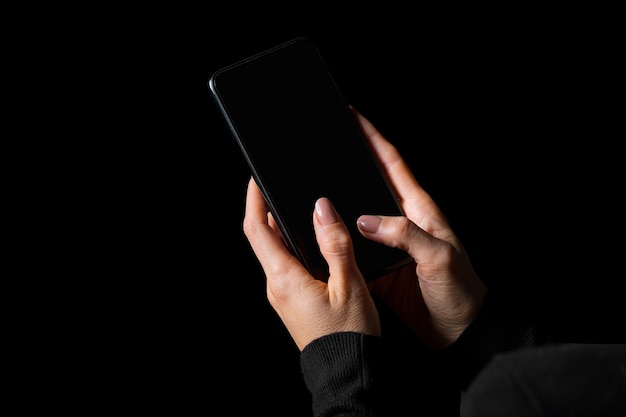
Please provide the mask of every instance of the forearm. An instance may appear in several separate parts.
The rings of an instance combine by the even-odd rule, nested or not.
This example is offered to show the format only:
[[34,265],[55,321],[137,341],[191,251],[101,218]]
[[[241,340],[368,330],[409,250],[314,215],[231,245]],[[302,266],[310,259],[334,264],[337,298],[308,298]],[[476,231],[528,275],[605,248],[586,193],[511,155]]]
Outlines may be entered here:
[[348,417],[368,417],[376,415],[376,401],[377,367],[380,362],[381,344],[382,340],[378,337],[349,332],[343,332],[329,335],[316,340],[310,344],[301,353],[301,367],[306,385],[312,395],[312,406],[315,417],[333,417],[337,416]]

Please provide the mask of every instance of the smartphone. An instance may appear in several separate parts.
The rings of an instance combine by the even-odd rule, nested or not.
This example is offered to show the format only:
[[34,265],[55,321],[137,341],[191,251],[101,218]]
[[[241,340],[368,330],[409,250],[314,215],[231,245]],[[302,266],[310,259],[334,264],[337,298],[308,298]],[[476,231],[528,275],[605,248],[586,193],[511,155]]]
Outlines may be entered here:
[[352,113],[313,40],[307,37],[298,37],[218,70],[209,78],[208,85],[216,104],[243,154],[253,177],[260,188],[286,243],[291,251],[316,279],[327,281],[328,267],[319,250],[313,227],[313,213],[315,201],[322,196],[328,197],[350,230],[356,261],[365,279],[371,281],[409,263],[411,259],[406,252],[369,240],[361,235],[356,226],[357,218],[362,214],[398,216],[403,214],[397,198],[386,179]]

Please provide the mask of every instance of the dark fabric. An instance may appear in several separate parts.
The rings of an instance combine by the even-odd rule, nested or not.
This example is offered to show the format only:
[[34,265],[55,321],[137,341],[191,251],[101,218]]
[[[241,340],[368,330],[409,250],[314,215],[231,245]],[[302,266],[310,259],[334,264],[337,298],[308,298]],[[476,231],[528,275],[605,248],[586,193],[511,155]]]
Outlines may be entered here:
[[558,341],[536,323],[531,315],[520,313],[524,310],[504,301],[504,297],[489,295],[479,316],[453,345],[443,351],[433,351],[424,346],[384,305],[379,305],[383,337],[366,336],[348,332],[329,335],[312,342],[301,354],[301,367],[307,387],[312,395],[312,409],[314,417],[327,416],[406,416],[469,417],[568,416],[572,417],[593,416],[626,416],[624,401],[626,397],[626,345],[566,344]]
[[387,337],[366,336],[355,333],[345,332],[325,336],[314,341],[305,348],[301,355],[301,367],[307,387],[312,395],[312,408],[314,417],[329,416],[378,416],[409,417],[416,416],[458,417],[460,398],[458,390],[451,384],[447,371],[436,354],[414,344],[412,340]]
[[533,348],[528,348],[497,355],[478,375],[464,395],[461,404],[461,417],[485,417],[498,416],[519,417],[542,416],[558,417],[562,416],[575,417],[626,417],[626,345],[572,344],[557,344]]
[[[315,341],[305,348],[301,355],[301,369],[313,400],[312,408],[318,413],[326,407],[323,403],[324,393],[334,384],[333,390],[349,389],[340,385],[339,375],[324,368],[324,361],[332,360],[333,367],[344,367],[344,373],[353,366],[353,373],[365,372],[372,378],[367,394],[343,394],[344,396],[367,397],[367,404],[371,405],[376,416],[410,417],[414,416],[417,408],[420,416],[457,417],[460,401],[460,393],[452,376],[456,370],[451,369],[448,357],[426,347],[415,334],[411,332],[391,309],[380,299],[374,295],[381,321],[382,337],[365,336],[361,339],[349,332],[330,335]],[[358,342],[367,356],[359,356],[355,354],[356,347],[349,344]],[[368,358],[356,368],[355,363],[339,365],[341,361],[352,362],[363,359]],[[353,388],[359,388],[358,384],[348,383]],[[357,413],[344,415],[370,415]],[[369,368],[366,372],[360,366]],[[315,416],[332,414],[314,414]]]
[[490,291],[479,315],[454,344],[447,348],[443,353],[449,358],[450,366],[455,369],[455,378],[460,389],[465,390],[475,376],[491,359],[493,355],[532,346],[536,346],[556,342],[554,338],[549,335],[545,328],[536,325],[527,308],[522,308],[511,301],[510,297],[503,296]]
[[309,344],[301,353],[301,367],[307,387],[312,394],[312,402],[313,412],[316,417],[333,416],[360,416],[367,417],[376,415],[375,374],[379,368],[378,364],[380,359],[381,338],[348,332],[327,335],[318,339]]

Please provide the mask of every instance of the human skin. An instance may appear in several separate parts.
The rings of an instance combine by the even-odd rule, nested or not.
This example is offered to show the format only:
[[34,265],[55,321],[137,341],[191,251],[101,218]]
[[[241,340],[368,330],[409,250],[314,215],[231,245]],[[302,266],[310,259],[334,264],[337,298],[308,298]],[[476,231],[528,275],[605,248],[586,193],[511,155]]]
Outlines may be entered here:
[[341,217],[327,198],[317,200],[312,214],[315,233],[321,251],[329,266],[329,276],[326,282],[315,279],[289,251],[283,241],[280,232],[256,183],[251,178],[248,185],[243,230],[265,274],[268,300],[281,319],[300,350],[317,338],[333,333],[348,331],[371,335],[380,335],[380,324],[378,314],[370,292],[377,293],[414,332],[430,347],[439,348],[452,344],[475,317],[483,304],[487,290],[474,271],[462,244],[453,231],[444,215],[428,193],[422,188],[397,150],[363,115],[352,109],[355,118],[388,180],[398,197],[405,215],[391,217],[365,213],[356,221],[360,232],[368,239],[404,250],[414,259],[413,263],[376,280],[366,284],[356,264],[350,235]]

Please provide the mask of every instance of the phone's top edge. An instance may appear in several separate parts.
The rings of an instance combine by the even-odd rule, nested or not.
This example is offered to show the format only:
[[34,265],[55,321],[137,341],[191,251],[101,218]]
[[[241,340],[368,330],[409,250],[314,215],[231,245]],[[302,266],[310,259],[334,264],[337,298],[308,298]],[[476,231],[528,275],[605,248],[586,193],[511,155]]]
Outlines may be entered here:
[[230,69],[246,63],[253,60],[257,59],[262,56],[264,56],[291,44],[302,42],[313,42],[313,39],[311,37],[303,35],[291,39],[257,53],[228,65],[217,70],[211,75],[208,81],[208,86],[214,92],[216,79],[219,74]]

